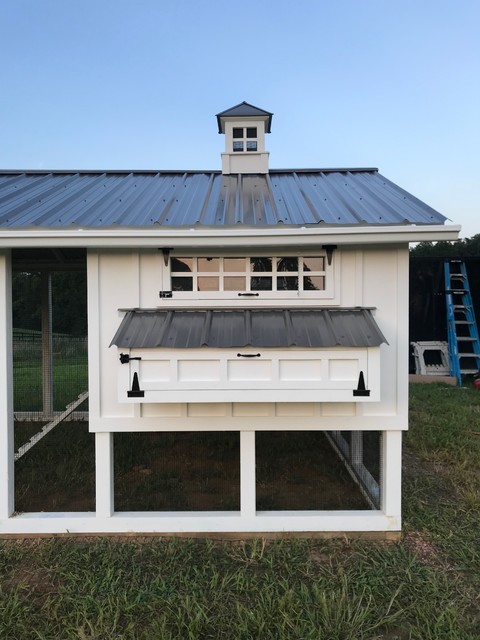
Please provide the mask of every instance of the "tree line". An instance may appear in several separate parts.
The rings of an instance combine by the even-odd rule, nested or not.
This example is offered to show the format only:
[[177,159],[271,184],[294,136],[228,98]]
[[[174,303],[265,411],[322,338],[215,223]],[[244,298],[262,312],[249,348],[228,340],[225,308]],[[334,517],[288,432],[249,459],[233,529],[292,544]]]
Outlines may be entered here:
[[480,257],[480,234],[476,234],[470,238],[467,238],[456,241],[448,241],[430,242],[432,241],[421,242],[410,250],[411,257],[439,257],[443,258]]

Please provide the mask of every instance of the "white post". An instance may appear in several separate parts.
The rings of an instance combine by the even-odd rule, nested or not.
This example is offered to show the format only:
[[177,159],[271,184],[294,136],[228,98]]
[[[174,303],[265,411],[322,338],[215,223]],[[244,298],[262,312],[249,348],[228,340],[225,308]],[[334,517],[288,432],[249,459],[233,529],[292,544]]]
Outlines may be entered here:
[[401,510],[401,492],[402,470],[402,431],[384,431],[382,439],[382,479],[381,483],[382,503],[382,509],[386,516],[397,518],[400,526]]
[[14,511],[14,428],[13,405],[13,384],[12,321],[12,282],[11,259],[10,251],[0,250],[0,257],[0,520],[10,517]]
[[255,431],[240,431],[240,490],[241,512],[241,517],[254,517],[256,512],[256,472],[255,449]]
[[96,473],[96,517],[111,517],[114,512],[114,475],[113,452],[113,434],[106,432],[99,432],[95,434],[95,441],[96,451],[95,455]]

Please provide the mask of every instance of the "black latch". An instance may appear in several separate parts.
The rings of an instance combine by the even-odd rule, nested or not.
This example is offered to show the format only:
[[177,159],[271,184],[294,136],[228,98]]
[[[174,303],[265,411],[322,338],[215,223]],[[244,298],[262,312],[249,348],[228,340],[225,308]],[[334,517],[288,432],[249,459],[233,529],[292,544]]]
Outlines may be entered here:
[[356,390],[353,390],[353,396],[357,396],[366,397],[370,396],[370,390],[367,390],[365,386],[364,376],[363,371],[360,371],[358,383],[357,388]]
[[132,357],[128,354],[121,353],[120,356],[120,362],[123,364],[129,363],[132,360],[141,360],[141,357]]
[[159,293],[159,297],[162,298],[172,298],[172,291],[160,291]]
[[127,397],[144,397],[145,393],[142,389],[141,391],[138,378],[138,374],[135,372],[133,377],[132,386],[131,390],[127,391]]

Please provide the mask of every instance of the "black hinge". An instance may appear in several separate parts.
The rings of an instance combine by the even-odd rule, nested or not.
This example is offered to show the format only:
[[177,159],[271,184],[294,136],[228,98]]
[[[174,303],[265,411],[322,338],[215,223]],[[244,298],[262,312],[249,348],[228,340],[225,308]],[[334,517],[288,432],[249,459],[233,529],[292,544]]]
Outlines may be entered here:
[[140,389],[139,381],[138,378],[138,374],[135,372],[133,377],[132,386],[131,390],[127,391],[127,397],[144,397],[145,394],[144,391]]
[[159,293],[159,297],[162,298],[172,298],[172,291],[160,291]]
[[370,390],[367,390],[365,384],[363,371],[360,371],[359,378],[356,390],[353,390],[353,396],[367,397],[370,396]]

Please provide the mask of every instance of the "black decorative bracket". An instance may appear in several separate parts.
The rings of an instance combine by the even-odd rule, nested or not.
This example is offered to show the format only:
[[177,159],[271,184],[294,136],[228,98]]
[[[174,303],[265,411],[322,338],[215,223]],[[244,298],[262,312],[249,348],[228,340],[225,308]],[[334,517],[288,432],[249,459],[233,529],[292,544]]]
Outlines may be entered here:
[[370,390],[367,390],[365,386],[364,376],[363,371],[360,371],[357,388],[356,390],[353,390],[353,396],[358,397],[366,397],[370,396]]
[[331,265],[333,256],[333,252],[337,249],[337,245],[330,245],[324,245],[323,244],[322,249],[326,251],[327,257],[327,261],[329,266]]
[[140,389],[139,381],[138,378],[138,374],[135,372],[133,376],[132,386],[131,390],[127,391],[127,397],[144,397],[145,393],[144,391]]
[[161,250],[163,255],[164,261],[165,266],[168,267],[170,256],[171,248],[163,248],[159,249]]

